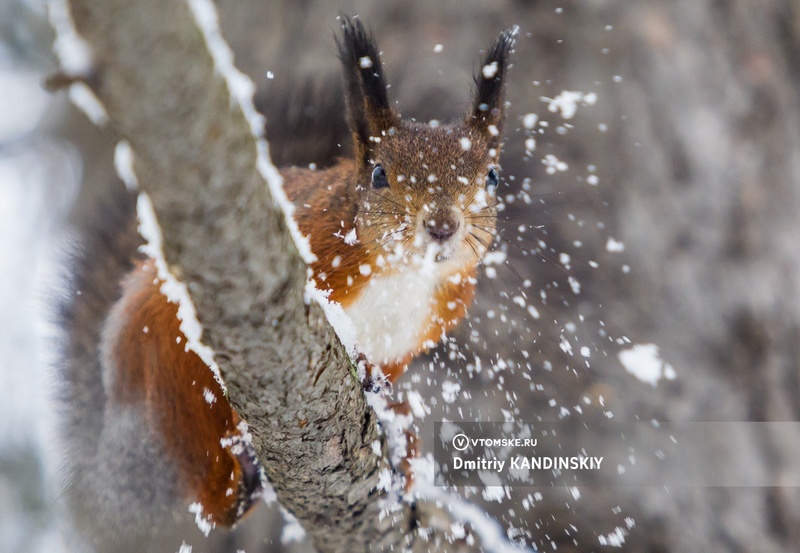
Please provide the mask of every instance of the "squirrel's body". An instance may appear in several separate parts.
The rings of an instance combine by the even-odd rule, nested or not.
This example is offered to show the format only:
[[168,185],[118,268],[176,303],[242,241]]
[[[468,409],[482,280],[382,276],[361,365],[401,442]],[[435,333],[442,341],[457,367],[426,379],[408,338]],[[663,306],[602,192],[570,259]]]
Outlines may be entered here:
[[[412,357],[432,346],[463,317],[473,297],[478,263],[492,242],[495,232],[497,171],[503,118],[503,78],[515,31],[503,32],[485,56],[472,108],[461,123],[432,126],[402,120],[389,105],[377,48],[360,23],[345,19],[339,50],[344,69],[348,124],[353,135],[354,156],[324,170],[293,168],[281,170],[287,195],[296,206],[295,217],[317,260],[310,266],[316,286],[344,308],[354,324],[361,352],[395,381]],[[107,222],[87,233],[84,255],[75,261],[75,294],[64,312],[63,323],[69,330],[64,375],[67,416],[65,428],[71,450],[73,484],[90,513],[140,526],[156,525],[165,514],[198,502],[205,520],[230,526],[260,497],[260,469],[238,418],[210,369],[194,352],[187,350],[174,305],[161,292],[161,283],[152,263],[137,252],[132,196],[120,192],[122,212],[106,211]]]
[[260,496],[261,474],[252,447],[245,442],[238,414],[232,409],[212,371],[194,352],[186,350],[186,339],[180,329],[176,305],[163,296],[153,264],[137,252],[142,242],[136,233],[133,195],[119,189],[105,205],[101,215],[85,233],[84,250],[74,261],[73,297],[62,313],[62,323],[69,331],[64,353],[67,363],[63,366],[61,399],[65,407],[62,427],[67,448],[68,488],[80,515],[97,539],[113,550],[118,535],[129,539],[172,524],[176,515],[187,511],[191,502],[203,506],[197,517],[209,524],[233,525]]
[[[158,429],[167,438],[162,444],[190,493],[200,490],[193,499],[203,505],[204,514],[212,522],[230,526],[249,508],[258,496],[260,477],[254,453],[243,441],[243,434],[238,415],[226,400],[221,386],[205,362],[195,352],[186,350],[186,338],[181,331],[177,305],[169,301],[160,290],[162,283],[151,261],[139,262],[122,284],[122,296],[112,309],[104,326],[100,347],[103,383],[109,403],[115,408],[134,411],[144,425]],[[203,432],[186,431],[194,428],[202,428]]]

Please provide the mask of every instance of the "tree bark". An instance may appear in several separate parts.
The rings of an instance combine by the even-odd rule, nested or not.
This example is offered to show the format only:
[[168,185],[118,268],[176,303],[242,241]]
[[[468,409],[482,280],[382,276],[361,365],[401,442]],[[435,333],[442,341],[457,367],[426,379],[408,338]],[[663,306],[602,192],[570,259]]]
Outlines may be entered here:
[[[203,341],[213,348],[227,386],[230,401],[249,424],[255,446],[281,504],[298,518],[320,551],[383,549],[396,551],[404,544],[416,550],[480,550],[480,541],[448,540],[450,518],[446,510],[429,503],[411,506],[376,489],[380,471],[389,467],[384,439],[378,431],[375,414],[367,405],[360,384],[351,374],[350,362],[319,306],[304,304],[306,268],[294,245],[281,212],[271,200],[267,186],[256,170],[256,145],[249,126],[218,73],[185,1],[76,0],[69,2],[77,30],[93,47],[95,72],[89,82],[120,135],[130,143],[135,154],[134,167],[141,189],[150,195],[163,233],[165,256],[174,271],[188,286],[204,329]],[[433,527],[424,540],[417,530],[421,524]],[[375,455],[373,443],[380,442],[384,455]]]

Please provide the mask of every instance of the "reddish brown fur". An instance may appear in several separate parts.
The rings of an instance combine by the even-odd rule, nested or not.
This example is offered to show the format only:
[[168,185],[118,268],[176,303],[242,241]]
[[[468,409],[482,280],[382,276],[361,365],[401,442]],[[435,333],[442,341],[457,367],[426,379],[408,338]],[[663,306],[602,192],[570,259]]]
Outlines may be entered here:
[[[452,274],[462,276],[458,285],[446,280],[436,291],[428,328],[421,329],[420,343],[404,358],[381,368],[392,382],[401,375],[409,361],[423,350],[426,343],[436,343],[463,318],[474,295],[476,265],[493,239],[495,220],[494,201],[478,214],[463,209],[481,188],[489,152],[473,134],[475,147],[469,152],[464,152],[459,143],[461,136],[470,136],[468,128],[455,127],[449,132],[431,133],[425,128],[414,127],[397,132],[394,140],[389,140],[383,163],[387,168],[402,167],[403,173],[387,170],[391,187],[377,192],[356,184],[365,179],[352,160],[344,160],[332,168],[322,171],[294,168],[283,170],[285,191],[296,207],[295,217],[302,233],[308,236],[312,251],[318,257],[311,267],[317,285],[330,293],[329,298],[347,307],[357,301],[370,279],[400,269],[387,263],[381,268],[377,262],[379,256],[386,256],[383,236],[388,228],[399,227],[407,215],[415,216],[422,204],[459,207],[463,211],[465,224],[472,226],[472,235],[466,236],[465,258]],[[425,176],[428,172],[440,175],[433,193]],[[343,240],[352,229],[357,229],[358,241],[352,245]],[[470,175],[475,182],[467,186],[455,179],[463,174]],[[412,233],[406,232],[399,238],[412,250]],[[359,266],[368,264],[372,271],[367,277],[360,272]],[[422,160],[419,154],[432,150],[439,153]],[[417,185],[411,185],[410,176],[416,177]],[[406,177],[398,183],[399,173]],[[398,145],[400,149],[388,149]]]
[[[344,237],[355,228],[355,221],[358,210],[358,202],[346,184],[353,179],[354,163],[350,160],[343,160],[335,166],[323,171],[294,168],[283,170],[284,187],[288,197],[296,205],[295,218],[302,233],[309,237],[312,250],[318,260],[311,266],[320,289],[330,292],[329,299],[346,307],[355,301],[369,278],[359,273],[359,265],[368,261],[370,256],[376,256],[377,252],[370,252],[361,241],[351,245],[344,243]],[[332,264],[337,255],[341,260],[339,267],[335,269]],[[353,280],[348,286],[348,277]]]
[[[231,408],[211,370],[194,352],[185,350],[186,340],[180,329],[176,305],[169,302],[159,289],[161,284],[151,263],[141,265],[125,280],[123,297],[118,302],[128,320],[115,337],[112,350],[115,365],[108,392],[110,401],[120,405],[130,404],[142,409],[148,425],[158,430],[172,461],[178,465],[187,497],[204,505],[204,515],[210,514],[214,522],[229,526],[233,524],[251,502],[246,496],[245,474],[239,458],[220,443],[220,439],[241,436],[237,426],[240,420],[236,412]],[[204,397],[204,390],[209,390],[217,399],[210,405]]]

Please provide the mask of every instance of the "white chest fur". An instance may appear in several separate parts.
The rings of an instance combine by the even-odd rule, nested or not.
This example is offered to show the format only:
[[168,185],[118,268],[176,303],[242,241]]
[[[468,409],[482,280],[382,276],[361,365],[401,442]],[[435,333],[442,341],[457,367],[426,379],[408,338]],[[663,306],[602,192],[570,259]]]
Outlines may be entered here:
[[376,276],[371,279],[361,297],[345,310],[354,323],[361,351],[374,363],[383,364],[398,361],[417,348],[419,344],[420,337],[430,323],[436,282],[438,278],[435,273],[409,270],[387,276]]

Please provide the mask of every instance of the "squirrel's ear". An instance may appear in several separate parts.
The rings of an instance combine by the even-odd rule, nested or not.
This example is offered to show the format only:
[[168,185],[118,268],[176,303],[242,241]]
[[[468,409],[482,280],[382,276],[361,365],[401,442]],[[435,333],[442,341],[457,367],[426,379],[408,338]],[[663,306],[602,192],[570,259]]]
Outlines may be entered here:
[[390,107],[378,49],[374,39],[365,29],[360,20],[340,15],[342,34],[341,40],[337,39],[339,54],[343,67],[348,124],[354,137],[354,149],[359,159],[365,163],[369,161],[372,148],[385,131],[398,125],[399,119],[396,113]]
[[485,138],[490,147],[497,148],[500,142],[504,115],[504,81],[508,65],[508,59],[514,45],[518,31],[518,27],[514,26],[502,32],[485,53],[478,73],[474,78],[476,85],[476,93],[471,110],[467,117],[467,124]]

